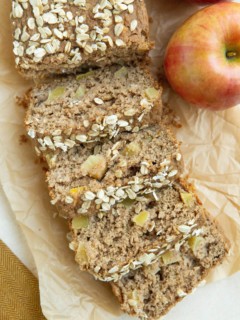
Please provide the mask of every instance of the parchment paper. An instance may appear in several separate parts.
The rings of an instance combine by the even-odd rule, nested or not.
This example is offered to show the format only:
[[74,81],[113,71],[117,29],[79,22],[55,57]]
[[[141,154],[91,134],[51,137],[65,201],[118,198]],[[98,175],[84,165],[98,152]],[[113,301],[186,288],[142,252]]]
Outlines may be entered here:
[[[121,314],[118,302],[113,298],[109,285],[94,281],[90,275],[80,272],[73,258],[73,254],[68,247],[66,222],[58,218],[54,218],[54,208],[49,205],[49,200],[44,179],[44,174],[36,159],[30,143],[19,144],[19,137],[24,134],[23,121],[25,111],[15,104],[15,97],[21,95],[31,84],[20,77],[14,69],[11,41],[9,17],[11,1],[1,1],[0,14],[0,180],[5,193],[20,225],[23,230],[35,260],[39,279],[42,309],[47,319],[60,320],[100,320],[131,319]],[[185,159],[186,169],[196,186],[200,198],[209,211],[217,218],[231,242],[232,248],[229,256],[225,263],[210,274],[208,281],[224,278],[240,270],[240,162],[240,106],[218,113],[196,109],[186,104],[166,87],[164,99],[175,111],[183,126],[177,130],[177,136],[182,142],[182,151]],[[151,25],[152,35],[156,42],[156,48],[151,54],[155,71],[162,72],[162,63],[165,46],[171,35],[179,24],[187,17],[198,8],[177,0],[147,0],[147,4],[152,21]]]

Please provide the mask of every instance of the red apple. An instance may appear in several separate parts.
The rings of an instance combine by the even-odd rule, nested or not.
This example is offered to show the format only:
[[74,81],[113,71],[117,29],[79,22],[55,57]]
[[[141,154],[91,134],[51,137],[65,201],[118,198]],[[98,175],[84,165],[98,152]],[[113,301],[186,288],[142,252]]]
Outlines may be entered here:
[[166,50],[164,65],[166,76],[173,89],[185,100],[200,107],[218,110],[229,108],[240,103],[240,3],[225,2],[206,7],[193,15],[177,30],[170,40]]
[[209,4],[213,4],[223,1],[221,0],[187,0],[188,2],[196,4],[203,4],[201,5]]

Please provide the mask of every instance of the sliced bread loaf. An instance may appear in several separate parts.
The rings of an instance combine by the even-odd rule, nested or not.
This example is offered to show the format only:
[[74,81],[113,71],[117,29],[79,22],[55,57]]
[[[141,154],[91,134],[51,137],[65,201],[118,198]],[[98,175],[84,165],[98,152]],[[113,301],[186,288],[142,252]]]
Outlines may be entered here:
[[12,1],[12,21],[14,42],[13,40],[16,67],[24,76],[35,78],[41,76],[48,76],[54,74],[68,73],[73,72],[87,66],[98,66],[102,67],[116,63],[129,62],[141,60],[146,56],[152,45],[149,41],[149,23],[145,4],[143,0],[123,0],[117,1],[87,0],[36,0],[32,1],[22,0]]
[[151,111],[154,110],[154,120],[161,115],[161,89],[158,83],[154,81],[147,69],[143,66],[120,67],[116,65],[102,69],[93,70],[86,73],[75,76],[62,77],[36,86],[29,94],[27,98],[29,105],[25,122],[29,136],[35,140],[37,144],[37,152],[59,149],[66,151],[73,147],[86,143],[96,142],[104,138],[111,139],[121,132],[137,132],[146,126],[151,122]]
[[116,202],[120,202],[127,198],[134,199],[138,196],[145,194],[154,194],[155,190],[159,189],[173,180],[181,173],[182,169],[181,155],[179,149],[179,145],[170,131],[163,125],[159,126],[155,125],[137,133],[121,133],[114,139],[110,140],[106,139],[101,143],[93,144],[88,144],[70,149],[68,152],[55,152],[46,154],[50,169],[47,175],[47,180],[53,204],[56,204],[60,211],[67,216],[72,216],[76,214],[91,214],[97,211],[102,212],[109,212]]
[[141,319],[155,320],[164,315],[178,302],[182,300],[185,296],[193,291],[206,276],[212,268],[222,262],[228,251],[229,246],[227,241],[216,223],[210,218],[208,214],[200,205],[195,205],[192,210],[201,211],[202,218],[204,222],[200,229],[195,231],[188,239],[179,243],[172,249],[162,254],[158,260],[153,264],[134,271],[133,270],[123,277],[117,283],[111,282],[113,291],[119,300],[122,308],[126,313],[137,316]]
[[71,221],[71,226],[73,234],[73,239],[71,246],[76,252],[76,259],[80,266],[80,270],[87,270],[94,274],[95,278],[104,281],[117,281],[131,270],[134,270],[155,263],[165,253],[172,248],[178,249],[191,237],[198,236],[204,232],[202,226],[206,223],[204,214],[204,210],[192,193],[187,190],[184,186],[176,182],[171,185],[166,186],[155,192],[155,196],[150,194],[146,194],[133,200],[128,198],[122,202],[115,205],[111,212],[96,214],[91,216],[81,215],[74,217]]

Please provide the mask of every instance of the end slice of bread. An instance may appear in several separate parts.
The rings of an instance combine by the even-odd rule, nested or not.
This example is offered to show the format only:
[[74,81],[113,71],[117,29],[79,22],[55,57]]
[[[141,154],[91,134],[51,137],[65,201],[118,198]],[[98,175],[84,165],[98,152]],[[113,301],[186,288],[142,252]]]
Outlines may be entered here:
[[[182,300],[185,296],[193,291],[207,275],[212,268],[221,263],[226,256],[229,248],[229,244],[218,225],[210,216],[203,207],[199,204],[194,206],[193,210],[201,212],[203,223],[200,229],[196,230],[192,233],[191,237],[180,243],[161,255],[158,260],[151,265],[131,272],[121,278],[121,280],[112,284],[113,291],[121,303],[122,310],[129,314],[138,316],[141,319],[146,319],[155,320],[164,315],[178,302]],[[188,199],[185,193],[185,199]]]
[[73,239],[71,246],[76,252],[76,259],[80,266],[80,270],[87,270],[93,274],[95,278],[104,281],[118,281],[132,270],[136,270],[144,266],[153,264],[164,256],[171,262],[179,261],[178,254],[171,256],[171,250],[179,250],[183,244],[189,241],[198,241],[202,238],[205,231],[206,218],[204,210],[192,192],[178,182],[173,182],[172,184],[156,191],[154,195],[150,194],[146,194],[133,200],[129,198],[115,205],[113,209],[108,212],[95,214],[91,216],[79,215],[73,218],[70,223],[73,235]]
[[134,0],[115,1],[77,0],[72,1],[62,0],[33,1],[21,0],[12,0],[12,17],[13,41],[16,69],[24,76],[30,78],[48,77],[55,74],[62,74],[73,73],[87,67],[98,66],[103,68],[114,63],[127,63],[136,62],[144,59],[152,47],[149,37],[149,21],[144,1]]

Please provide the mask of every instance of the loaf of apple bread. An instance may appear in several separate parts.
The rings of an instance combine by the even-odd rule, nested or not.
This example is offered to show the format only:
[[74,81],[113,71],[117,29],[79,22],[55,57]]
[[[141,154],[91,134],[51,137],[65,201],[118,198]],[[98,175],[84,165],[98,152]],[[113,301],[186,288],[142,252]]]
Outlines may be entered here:
[[128,63],[144,59],[152,46],[149,40],[149,23],[144,0],[68,0],[13,0],[12,5],[12,12],[13,42],[16,66],[20,73],[27,77],[37,78],[54,74],[64,74],[78,71],[87,66],[98,66],[102,67],[116,63]]

